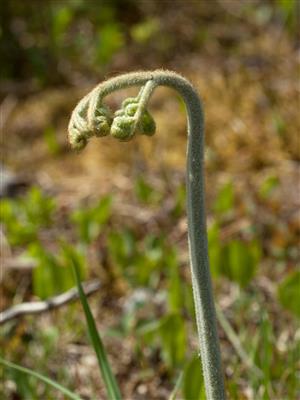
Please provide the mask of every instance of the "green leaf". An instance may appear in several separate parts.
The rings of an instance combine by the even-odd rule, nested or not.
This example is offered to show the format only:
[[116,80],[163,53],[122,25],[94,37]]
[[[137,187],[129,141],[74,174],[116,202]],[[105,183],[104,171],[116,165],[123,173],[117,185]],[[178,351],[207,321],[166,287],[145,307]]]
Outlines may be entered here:
[[179,268],[180,266],[177,257],[177,255],[174,249],[170,249],[166,262],[167,266],[169,287],[168,290],[168,304],[171,312],[180,312],[184,307],[184,299],[185,301],[182,284],[182,279],[179,272]]
[[14,220],[15,216],[15,214],[13,204],[14,204],[12,200],[5,199],[1,199],[0,202],[0,221],[5,224],[8,224]]
[[19,199],[7,199],[1,200],[0,205],[1,222],[4,224],[9,243],[13,246],[23,245],[37,240],[39,227],[49,225],[52,219],[53,213],[55,210],[55,203],[52,198],[43,194],[40,189],[36,187],[32,187],[24,197]]
[[213,209],[218,213],[222,214],[229,211],[233,208],[234,204],[234,190],[232,182],[227,182],[226,184],[222,186],[222,187],[218,193],[217,197],[213,205]]
[[95,59],[96,63],[106,64],[110,62],[113,55],[123,47],[125,43],[124,35],[118,23],[112,22],[109,24],[105,25],[100,28],[98,32],[98,36],[96,40],[96,50]]
[[56,282],[53,275],[53,268],[55,268],[55,262],[52,255],[48,254],[44,248],[37,242],[30,245],[27,251],[28,256],[36,262],[36,266],[33,271],[32,276],[33,290],[33,294],[41,298],[41,299],[45,299],[57,293],[56,288]]
[[300,298],[299,294],[300,286],[300,270],[296,270],[289,274],[280,284],[278,290],[278,296],[279,300],[284,307],[293,313],[300,319]]
[[68,27],[69,26],[73,16],[72,14],[73,12],[72,8],[68,5],[69,6],[64,6],[60,7],[56,10],[55,11],[52,20],[52,31],[54,40],[57,45],[60,45],[61,40],[62,42],[62,37],[66,31]]
[[144,44],[145,43],[149,41],[159,30],[159,20],[155,18],[149,18],[144,21],[140,22],[136,24],[132,27],[130,32],[133,39],[138,43]]
[[33,224],[43,226],[43,225],[48,226],[51,222],[53,213],[54,213],[56,206],[53,198],[44,194],[40,188],[33,186],[29,191],[25,197],[25,198],[21,200],[20,206],[23,208],[27,218],[27,220]]
[[170,314],[160,319],[160,326],[159,333],[161,340],[162,351],[163,357],[168,367],[174,368],[180,364],[184,361],[186,346],[186,339],[185,324],[183,318],[178,314]]
[[209,228],[208,231],[208,246],[209,250],[210,268],[212,275],[213,278],[218,277],[216,276],[220,275],[221,269],[221,254],[222,248],[219,237],[219,227],[217,223],[213,223]]
[[48,150],[50,154],[51,155],[55,156],[59,154],[61,149],[59,142],[58,143],[56,132],[55,130],[51,125],[44,130],[44,139],[46,143]]
[[114,231],[109,233],[108,240],[108,251],[114,262],[123,268],[128,268],[135,254],[135,243],[136,239],[133,233],[127,229],[123,231],[119,232]]
[[[189,314],[190,318],[193,322],[195,324],[197,323],[196,322],[194,318],[195,314],[195,308],[194,297],[193,293],[192,286],[190,283],[186,283],[186,281],[182,288],[183,289],[184,303],[185,309]],[[196,324],[195,326],[196,329]]]
[[37,239],[38,228],[37,224],[32,224],[31,221],[28,221],[28,217],[24,208],[23,200],[17,199],[3,199],[0,203],[0,220],[3,224],[5,228],[5,232],[9,242],[13,246],[17,246],[26,244],[33,241]]
[[[51,253],[44,249],[40,243],[36,242],[29,246],[26,255],[28,256],[36,262],[36,266],[33,271],[32,275],[33,285],[33,293],[43,299],[45,299],[56,294],[61,293],[73,287],[73,273],[71,268],[63,251],[57,255]],[[80,265],[81,276],[84,277],[85,270],[84,265],[84,259],[82,255],[79,251],[74,249],[74,254],[77,258],[78,265]]]
[[261,249],[259,243],[256,241],[254,241],[247,243],[240,240],[233,240],[223,247],[222,258],[222,264],[221,268],[223,274],[233,281],[238,283],[241,287],[245,287],[252,280],[256,273],[257,268],[261,255]]
[[203,377],[200,358],[196,354],[188,363],[185,368],[184,373],[182,387],[182,395],[185,400],[204,400],[206,399],[204,387]]
[[78,233],[81,241],[85,243],[90,243],[98,237],[102,230],[104,225],[107,223],[111,216],[112,196],[104,196],[94,207],[90,207],[80,208],[75,211],[71,214],[71,218],[72,222],[76,224]]
[[277,0],[276,2],[277,6],[280,10],[283,15],[284,22],[292,32],[296,32],[297,29],[299,25],[299,2],[296,0]]
[[139,201],[143,203],[150,203],[153,198],[154,192],[154,190],[151,185],[149,185],[143,177],[139,177],[135,182],[135,186],[134,187],[135,193]]
[[37,235],[38,227],[31,224],[23,223],[16,220],[8,224],[6,224],[6,232],[8,239],[9,243],[13,246],[21,246],[37,240]]
[[185,323],[181,315],[173,313],[167,315],[160,319],[145,321],[138,324],[137,331],[138,334],[143,337],[145,343],[149,345],[160,345],[162,356],[168,368],[173,369],[184,361],[186,346],[186,336]]
[[172,211],[172,214],[177,218],[185,214],[186,210],[186,187],[184,183],[177,188],[175,196],[175,203],[174,207]]
[[107,196],[103,196],[99,202],[91,211],[92,216],[97,223],[101,225],[103,225],[108,222],[109,218],[111,217],[112,209],[112,196],[108,195]]
[[85,315],[89,334],[92,344],[96,354],[99,366],[102,376],[108,395],[109,399],[116,400],[121,398],[120,390],[110,367],[106,353],[105,349],[100,336],[97,330],[96,324],[90,308],[85,294],[81,284],[80,273],[80,267],[76,256],[72,247],[65,244],[64,247],[65,252],[69,254],[69,259],[72,265],[76,282],[78,289],[80,299]]
[[18,365],[12,362],[5,360],[1,357],[0,358],[0,364],[4,365],[5,367],[13,369],[27,375],[32,376],[52,387],[56,389],[66,396],[68,398],[74,400],[81,400],[81,398],[69,390],[58,383],[47,377],[39,373],[27,368]]
[[140,252],[137,248],[135,256],[132,261],[131,280],[135,283],[141,286],[155,286],[157,281],[157,272],[161,266],[163,261],[168,269],[168,263],[166,254],[164,254],[164,244],[162,238],[154,235],[148,235],[143,241]]

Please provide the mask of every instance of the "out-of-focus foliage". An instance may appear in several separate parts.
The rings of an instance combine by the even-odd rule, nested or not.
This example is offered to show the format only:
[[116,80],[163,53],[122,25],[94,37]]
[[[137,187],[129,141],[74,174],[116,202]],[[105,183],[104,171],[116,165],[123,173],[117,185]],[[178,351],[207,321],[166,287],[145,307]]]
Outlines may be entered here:
[[[73,287],[74,280],[70,266],[69,250],[81,269],[82,278],[87,275],[87,245],[95,245],[105,230],[110,267],[113,280],[127,281],[133,291],[144,287],[151,296],[161,291],[161,303],[166,309],[166,315],[158,317],[154,309],[144,313],[149,306],[146,291],[139,299],[133,300],[126,306],[118,324],[109,331],[112,336],[125,338],[129,335],[136,335],[142,349],[146,346],[153,356],[157,350],[171,376],[180,366],[185,365],[183,376],[182,391],[184,398],[189,399],[191,395],[201,399],[205,398],[199,358],[187,359],[187,330],[191,328],[189,321],[194,315],[191,287],[180,271],[180,263],[176,249],[166,243],[164,239],[147,233],[141,236],[129,227],[115,232],[117,217],[112,215],[111,196],[106,196],[94,205],[87,205],[72,212],[69,217],[77,236],[77,244],[72,245],[57,241],[54,245],[57,250],[53,253],[46,249],[37,237],[31,239],[31,243],[25,255],[36,262],[36,266],[32,275],[32,293],[44,299]],[[246,241],[241,239],[232,239],[224,243],[220,239],[220,225],[227,212],[229,203],[224,202],[225,185],[221,187],[214,205],[221,205],[217,219],[209,228],[209,249],[212,268],[214,278],[220,279],[225,276],[243,288],[250,284],[254,280],[260,264],[262,250],[257,238]],[[264,392],[269,393],[269,386],[277,371],[269,372],[274,358],[273,349],[274,335],[272,325],[265,311],[259,330],[248,347],[257,365],[264,373]],[[286,277],[279,287],[278,292],[279,299],[283,306],[297,314],[299,309],[298,298],[299,274],[296,272]],[[49,197],[45,197],[35,188],[23,199],[17,201],[27,209],[33,198],[37,196],[40,202],[37,209],[45,210],[45,204],[55,204]],[[15,212],[14,222],[17,226],[24,216],[21,208]],[[21,389],[20,383],[21,375],[17,379],[20,393],[26,394],[29,389],[26,385]],[[2,200],[6,208],[14,207],[16,201]],[[9,229],[10,219],[5,215],[3,222],[5,229]],[[251,295],[245,292],[243,302],[251,302]],[[147,192],[152,193],[157,191],[147,183]],[[237,387],[231,384],[231,393],[238,394]],[[17,243],[8,235],[11,244],[21,246],[23,242]],[[261,385],[262,381],[253,380],[253,387]],[[142,181],[140,176],[134,186],[138,187]],[[36,212],[39,220],[46,213]],[[143,196],[138,200],[143,204],[145,200]],[[157,204],[155,199],[149,205]],[[54,212],[51,205],[52,218]],[[230,198],[235,198],[231,192]],[[277,365],[279,369],[285,367]]]
[[[207,54],[206,44],[217,27],[215,23],[223,15],[224,19],[229,19],[230,14],[238,16],[248,22],[260,25],[275,21],[280,24],[286,24],[292,37],[297,36],[297,23],[299,15],[299,2],[295,0],[286,0],[264,1],[262,5],[257,1],[237,3],[224,1],[216,2],[199,1],[195,4],[185,4],[179,0],[175,1],[174,10],[183,15],[182,24],[176,25],[176,12],[169,12],[169,2],[137,2],[129,0],[125,3],[121,0],[99,1],[72,0],[66,1],[44,1],[42,7],[39,0],[31,0],[27,2],[20,0],[1,1],[0,8],[1,21],[0,40],[0,48],[2,60],[0,70],[1,78],[5,80],[29,80],[33,88],[66,83],[75,83],[88,75],[93,77],[105,74],[111,66],[126,68],[132,58],[139,57],[147,45],[147,54],[141,62],[146,64],[157,58],[165,62],[172,60],[174,54],[179,52],[182,56],[199,48]],[[234,32],[217,35],[218,41],[234,51],[234,42],[240,40]],[[165,20],[160,19],[165,14]],[[210,30],[206,22],[210,23]]]
[[[208,1],[135,1],[131,0],[89,1],[84,0],[38,1],[9,0],[0,2],[1,26],[0,34],[1,76],[0,88],[3,135],[1,160],[8,168],[29,179],[29,188],[25,194],[14,193],[0,201],[3,266],[3,308],[24,301],[34,301],[60,293],[75,285],[66,248],[71,250],[81,270],[81,279],[96,277],[101,280],[101,290],[90,303],[124,397],[167,398],[181,372],[182,378],[178,398],[205,399],[198,356],[191,357],[197,347],[192,292],[189,276],[186,219],[186,194],[183,174],[186,130],[183,102],[174,101],[161,89],[155,94],[152,105],[158,133],[154,139],[140,138],[136,143],[119,146],[109,141],[93,141],[82,155],[67,153],[66,136],[67,119],[77,100],[94,84],[121,71],[162,67],[174,69],[191,79],[203,97],[206,115],[206,153],[208,232],[210,263],[217,300],[250,360],[241,360],[225,330],[220,329],[220,334],[228,394],[231,399],[295,399],[299,390],[297,376],[299,348],[299,274],[296,266],[299,256],[299,220],[296,209],[299,196],[296,185],[300,158],[297,125],[299,116],[296,80],[299,27],[299,4],[298,0]],[[1,343],[5,357],[50,376],[86,398],[105,398],[95,360],[86,337],[86,329],[78,303],[40,317],[27,317],[1,326]],[[54,391],[17,371],[5,370],[0,397],[59,399]],[[116,109],[120,99],[112,96],[110,105]]]
[[198,356],[194,356],[187,364],[185,368],[183,382],[183,395],[185,399],[205,400],[205,395],[203,378]]
[[124,31],[117,17],[119,1],[115,0],[109,2],[74,0],[68,2],[52,1],[45,1],[42,6],[39,1],[34,0],[26,3],[18,0],[14,0],[6,2],[2,2],[0,7],[2,20],[1,29],[1,53],[7,62],[1,64],[1,77],[7,79],[29,79],[36,78],[34,84],[41,86],[57,84],[61,83],[68,79],[71,71],[80,69],[86,73],[96,70],[101,70],[107,66],[117,51],[124,47],[125,43]]
[[85,243],[90,243],[98,237],[101,231],[101,227],[106,224],[109,219],[111,215],[111,206],[112,200],[111,196],[107,196],[101,199],[97,205],[93,207],[81,208],[72,212],[71,219],[77,227],[78,234],[81,241]]
[[300,278],[300,271],[297,270],[287,275],[279,287],[278,292],[279,299],[282,305],[294,313],[300,318],[300,300],[299,296]]
[[50,225],[52,221],[52,216],[55,209],[55,200],[48,196],[44,196],[38,188],[32,187],[23,199],[10,200],[4,199],[0,201],[0,211],[1,209],[0,221],[6,225],[6,233],[8,237],[9,241],[12,245],[21,245],[31,242],[37,238],[38,232],[41,227]]

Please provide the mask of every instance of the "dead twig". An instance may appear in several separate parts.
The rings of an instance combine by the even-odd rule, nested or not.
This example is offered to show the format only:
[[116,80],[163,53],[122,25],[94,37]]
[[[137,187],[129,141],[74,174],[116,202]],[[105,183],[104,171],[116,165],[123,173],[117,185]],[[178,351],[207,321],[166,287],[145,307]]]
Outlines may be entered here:
[[[78,290],[75,287],[62,294],[52,297],[45,301],[32,302],[28,302],[16,305],[0,313],[0,325],[1,325],[13,319],[18,318],[25,315],[31,315],[43,313],[62,306],[66,304],[79,298]],[[83,283],[83,287],[85,295],[89,296],[95,292],[100,288],[100,282],[97,280],[89,282]]]

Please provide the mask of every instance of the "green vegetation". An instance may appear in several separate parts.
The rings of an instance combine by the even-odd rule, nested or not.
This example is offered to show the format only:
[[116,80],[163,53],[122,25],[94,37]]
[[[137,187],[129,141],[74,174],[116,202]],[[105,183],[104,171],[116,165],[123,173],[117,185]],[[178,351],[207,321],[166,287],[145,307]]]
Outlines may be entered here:
[[[135,228],[123,226],[121,231],[117,232],[115,228],[118,217],[113,211],[112,197],[103,197],[98,203],[76,209],[69,214],[69,222],[78,240],[68,247],[60,238],[56,243],[57,249],[54,254],[45,248],[37,238],[30,246],[27,252],[37,263],[32,275],[33,292],[41,298],[46,298],[55,293],[60,293],[73,285],[72,264],[82,271],[83,277],[91,273],[85,268],[88,263],[87,249],[105,235],[107,243],[110,283],[114,287],[124,280],[128,283],[131,292],[145,290],[144,296],[128,299],[128,303],[115,326],[111,326],[105,335],[114,338],[135,337],[135,356],[143,359],[142,364],[147,365],[155,354],[159,355],[168,375],[174,383],[178,373],[183,372],[180,388],[183,398],[204,398],[203,383],[198,359],[189,357],[191,345],[188,339],[189,331],[195,329],[193,318],[194,313],[191,288],[188,277],[182,268],[177,249],[164,238],[164,232],[157,237],[150,232],[138,233]],[[288,399],[296,396],[297,385],[295,371],[295,364],[300,341],[291,341],[283,354],[274,347],[276,340],[274,328],[266,307],[258,322],[259,329],[253,334],[248,321],[243,316],[248,315],[251,321],[252,309],[260,304],[262,295],[256,285],[257,278],[261,273],[259,268],[263,256],[258,239],[232,239],[226,242],[220,240],[219,235],[224,216],[221,212],[209,229],[209,250],[215,278],[222,283],[223,276],[239,286],[240,294],[231,306],[232,312],[239,316],[234,322],[241,327],[236,331],[241,345],[256,367],[262,371],[262,375],[253,374],[250,370],[239,370],[238,375],[246,375],[253,390],[263,390],[265,396],[272,399],[275,382],[284,378],[288,384]],[[299,281],[299,273],[288,274],[279,287],[277,302],[297,315],[299,311],[298,298],[296,291]],[[25,225],[34,223],[38,226],[41,221],[49,221],[49,214],[40,210],[51,209],[52,219],[56,220],[57,207],[54,207],[54,199],[39,192],[38,196],[40,203],[32,219],[25,219]],[[58,343],[58,328],[49,328],[49,337],[36,332],[29,342],[29,349],[37,343],[44,353],[39,357],[42,361],[48,351],[53,352]],[[28,392],[33,399],[39,393],[55,398],[55,394],[48,389],[35,386],[34,381],[11,371],[16,382],[20,395],[25,397]],[[66,320],[58,315],[60,331],[76,328],[73,338],[85,331],[83,322],[74,321],[73,313],[77,305],[67,306],[72,311]],[[24,206],[19,207],[14,215],[16,224],[24,220],[24,209],[28,210],[37,189],[33,188],[26,196],[17,201]],[[153,194],[153,201],[147,201],[147,206],[159,208],[155,198],[165,196],[145,181],[148,192]],[[148,301],[156,294],[161,293],[159,308],[165,309],[163,317],[155,306]],[[233,398],[238,398],[239,388],[229,380],[227,389]],[[15,208],[16,200],[3,200],[0,204],[5,206],[5,210]],[[221,204],[224,200],[224,187],[221,187],[214,204]],[[179,217],[174,217],[174,211],[179,205],[175,202],[168,218],[170,225]],[[56,375],[56,380],[65,384],[66,380],[60,377],[70,373],[63,369]],[[6,212],[2,221],[5,229],[9,229],[11,221]],[[232,358],[232,363],[240,366],[241,362],[236,353]],[[14,236],[9,236],[11,246],[16,246]],[[53,223],[45,228],[49,233],[53,228]],[[47,365],[43,365],[42,372],[47,375]],[[140,185],[142,177],[138,177],[135,185]],[[90,337],[97,335],[94,326]],[[28,360],[30,364],[32,351],[29,350]],[[8,333],[14,325],[3,330]],[[138,200],[144,205],[144,196]],[[33,364],[33,370],[37,369],[38,364]],[[4,352],[7,358],[10,353]],[[66,382],[71,382],[69,376]]]
[[[77,301],[46,313],[16,318],[0,325],[0,398],[61,400],[66,398],[107,399],[106,381],[100,378],[98,361],[109,360],[102,368],[113,372],[123,398],[203,400],[205,396],[198,351],[187,242],[185,171],[186,130],[184,108],[168,90],[157,90],[149,109],[156,122],[157,135],[152,138],[140,137],[133,143],[122,143],[106,138],[88,147],[85,155],[71,152],[66,142],[68,119],[77,101],[98,82],[124,72],[162,67],[176,71],[188,77],[202,96],[205,105],[206,139],[205,155],[209,253],[219,325],[219,332],[228,398],[235,400],[294,400],[299,397],[299,232],[299,95],[296,83],[299,77],[298,52],[299,1],[293,0],[269,0],[245,2],[215,0],[190,2],[181,0],[169,1],[89,1],[83,0],[37,1],[8,0],[0,2],[1,100],[1,164],[16,177],[6,185],[6,173],[1,171],[0,229],[1,251],[1,310],[26,302],[42,301],[65,292],[76,285],[71,258],[78,267],[81,281],[100,280],[100,290],[88,299],[90,332],[81,303]],[[115,110],[120,97],[107,98],[108,108]],[[120,99],[137,95],[136,91],[123,91]],[[108,387],[114,387],[112,374],[106,372]],[[154,131],[150,119],[147,133]]]

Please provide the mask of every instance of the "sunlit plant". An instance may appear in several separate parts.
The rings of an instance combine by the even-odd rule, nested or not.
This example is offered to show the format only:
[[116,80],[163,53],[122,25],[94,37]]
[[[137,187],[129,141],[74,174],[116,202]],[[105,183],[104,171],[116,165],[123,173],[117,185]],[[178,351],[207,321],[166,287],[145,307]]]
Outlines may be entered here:
[[[105,81],[98,85],[79,102],[72,114],[69,125],[69,140],[73,149],[82,150],[92,136],[100,137],[110,135],[121,141],[128,141],[138,134],[152,136],[155,132],[155,121],[147,109],[149,101],[155,89],[160,86],[165,86],[175,89],[181,96],[185,102],[188,118],[187,180],[187,201],[188,231],[191,267],[192,282],[202,366],[207,400],[225,399],[225,393],[218,338],[215,312],[209,266],[206,226],[204,179],[204,124],[202,106],[199,96],[191,84],[184,78],[173,72],[161,70],[150,72],[140,72],[125,74]],[[104,102],[105,97],[115,91],[133,86],[141,87],[139,94],[123,101],[120,109],[113,113]]]

